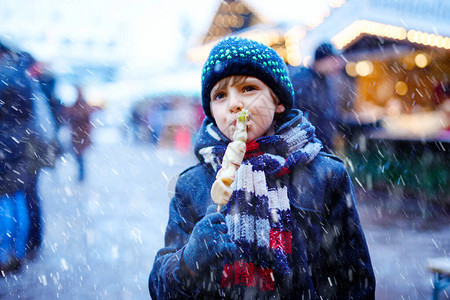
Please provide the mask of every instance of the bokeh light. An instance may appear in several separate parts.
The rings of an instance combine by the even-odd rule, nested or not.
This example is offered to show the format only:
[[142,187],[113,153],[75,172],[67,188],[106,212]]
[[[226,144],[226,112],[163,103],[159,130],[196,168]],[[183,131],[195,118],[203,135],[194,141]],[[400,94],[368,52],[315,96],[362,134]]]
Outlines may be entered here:
[[424,68],[429,64],[429,60],[428,60],[427,56],[421,53],[415,56],[415,64],[420,68]]
[[396,94],[403,96],[408,92],[408,85],[403,81],[398,81],[395,85],[395,90]]
[[353,77],[357,77],[358,75],[357,71],[356,70],[356,63],[354,62],[348,62],[345,67],[346,72],[349,76]]
[[372,62],[368,61],[369,60],[365,60],[357,63],[355,68],[358,75],[364,77],[369,75],[372,74],[373,70],[373,66]]

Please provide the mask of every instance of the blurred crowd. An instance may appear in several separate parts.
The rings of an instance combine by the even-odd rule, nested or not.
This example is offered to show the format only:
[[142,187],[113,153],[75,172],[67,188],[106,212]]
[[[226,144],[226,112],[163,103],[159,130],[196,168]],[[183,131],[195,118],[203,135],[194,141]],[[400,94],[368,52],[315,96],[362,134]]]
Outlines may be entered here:
[[89,119],[94,109],[88,105],[84,99],[81,88],[78,88],[78,99],[72,107],[65,107],[56,96],[55,91],[56,79],[46,66],[28,53],[16,50],[0,44],[0,202],[0,272],[19,269],[23,261],[34,257],[42,242],[42,221],[39,194],[37,188],[37,183],[40,171],[44,168],[52,168],[63,151],[58,138],[58,131],[62,125],[70,126],[72,130],[72,148],[79,164],[79,181],[84,179],[83,153],[90,144],[90,137],[91,125]]
[[197,132],[200,127],[204,117],[204,113],[200,104],[195,98],[188,97],[180,95],[165,96],[145,99],[141,101],[137,101],[130,109],[129,132],[129,138],[132,140],[151,144],[156,147],[177,149],[178,152],[186,153],[190,151]]

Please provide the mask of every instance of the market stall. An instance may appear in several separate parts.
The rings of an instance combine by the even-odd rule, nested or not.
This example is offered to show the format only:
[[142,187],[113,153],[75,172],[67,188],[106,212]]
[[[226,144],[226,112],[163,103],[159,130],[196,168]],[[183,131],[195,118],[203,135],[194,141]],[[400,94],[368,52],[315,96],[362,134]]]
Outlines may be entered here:
[[449,164],[450,160],[450,83],[448,75],[450,74],[450,50],[445,48],[450,39],[434,35],[430,38],[422,37],[423,44],[416,43],[411,34],[411,40],[403,41],[383,37],[373,34],[361,34],[359,38],[344,47],[342,56],[346,61],[344,74],[352,79],[353,89],[352,99],[344,99],[352,105],[343,105],[341,112],[341,131],[343,139],[339,151],[351,161],[353,175],[362,187],[367,188],[385,187],[441,202],[450,206]]

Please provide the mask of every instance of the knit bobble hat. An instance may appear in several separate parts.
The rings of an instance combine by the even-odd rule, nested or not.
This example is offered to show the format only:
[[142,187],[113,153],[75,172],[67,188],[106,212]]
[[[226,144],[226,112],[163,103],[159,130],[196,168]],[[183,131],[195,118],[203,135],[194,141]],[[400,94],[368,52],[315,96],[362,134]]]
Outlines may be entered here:
[[271,48],[261,43],[249,39],[232,36],[224,39],[217,43],[213,48],[203,68],[202,77],[202,103],[205,114],[210,120],[214,121],[210,109],[210,92],[217,82],[226,77],[236,75],[252,76],[258,78],[271,88],[285,107],[285,114],[290,111],[294,102],[294,89],[289,77],[287,67],[282,58]]

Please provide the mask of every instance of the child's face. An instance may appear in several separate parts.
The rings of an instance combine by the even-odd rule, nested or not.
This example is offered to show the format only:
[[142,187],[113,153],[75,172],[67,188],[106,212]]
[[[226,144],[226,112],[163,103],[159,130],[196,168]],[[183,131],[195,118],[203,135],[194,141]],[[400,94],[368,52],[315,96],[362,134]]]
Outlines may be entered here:
[[248,142],[252,141],[262,136],[274,134],[274,131],[272,126],[275,113],[282,113],[285,109],[284,104],[279,104],[272,90],[263,82],[255,77],[232,76],[220,80],[213,88],[210,94],[212,115],[215,120],[218,127],[225,136],[231,140],[236,127],[236,121],[239,113],[244,107],[250,112],[248,126],[247,125]]

